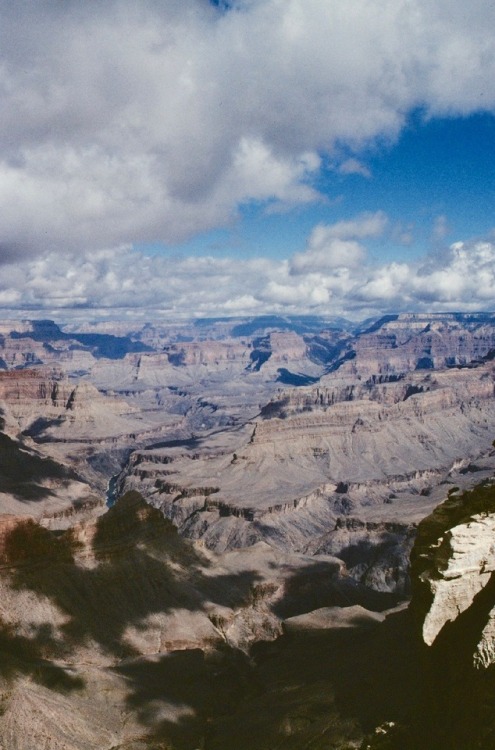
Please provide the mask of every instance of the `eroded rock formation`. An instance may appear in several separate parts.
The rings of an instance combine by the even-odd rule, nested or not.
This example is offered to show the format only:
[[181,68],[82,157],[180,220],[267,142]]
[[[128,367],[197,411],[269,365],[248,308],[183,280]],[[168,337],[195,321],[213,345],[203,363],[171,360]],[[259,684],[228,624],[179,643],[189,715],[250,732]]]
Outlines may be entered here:
[[440,501],[447,483],[465,486],[490,473],[495,461],[491,447],[495,426],[494,371],[491,363],[476,368],[412,374],[392,381],[316,386],[285,390],[261,409],[259,416],[240,428],[221,430],[203,439],[151,446],[134,452],[119,479],[120,490],[136,489],[174,521],[183,535],[202,540],[209,548],[221,551],[265,541],[279,548],[302,552],[321,551],[342,557],[352,575],[380,590],[408,592],[407,562],[416,523]]
[[345,576],[341,562],[328,556],[307,557],[283,554],[262,543],[248,551],[235,551],[219,557],[181,538],[172,524],[132,492],[94,520],[77,523],[64,531],[52,531],[31,517],[3,516],[0,525],[0,746],[22,750],[45,746],[59,750],[92,750],[199,747],[204,741],[210,725],[237,710],[244,695],[252,700],[255,683],[246,683],[249,671],[245,653],[254,641],[272,639],[281,633],[283,619],[316,609],[354,604],[355,623],[348,618],[348,627],[384,619],[362,610],[362,605],[382,610],[391,600],[371,593]]
[[[49,321],[4,323],[0,328],[0,405],[3,412],[0,543],[0,746],[21,750],[46,746],[51,750],[243,749],[359,747],[367,734],[372,747],[441,748],[446,737],[455,750],[493,747],[490,719],[494,646],[492,505],[473,505],[465,490],[494,476],[494,315],[392,315],[362,329],[329,321],[276,319],[184,322],[173,326],[91,325],[62,329]],[[427,643],[423,674],[407,610],[394,606],[409,594],[408,557],[419,524],[454,486],[460,488],[421,528],[414,556],[415,608]],[[470,717],[464,728],[461,707]]]
[[413,607],[419,635],[426,646],[423,658],[424,699],[420,707],[423,712],[423,731],[419,725],[422,717],[416,716],[414,730],[419,742],[427,726],[431,746],[448,747],[457,750],[468,748],[492,748],[495,738],[495,635],[494,628],[495,606],[495,484],[491,480],[468,492],[452,491],[446,501],[420,523],[412,557]]

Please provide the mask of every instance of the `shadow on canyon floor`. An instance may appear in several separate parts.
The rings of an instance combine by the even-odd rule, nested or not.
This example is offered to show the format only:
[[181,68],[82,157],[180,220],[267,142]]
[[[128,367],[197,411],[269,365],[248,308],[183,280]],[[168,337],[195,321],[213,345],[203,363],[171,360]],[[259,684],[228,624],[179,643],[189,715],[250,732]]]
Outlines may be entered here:
[[[154,747],[154,743],[169,742],[175,750],[190,750],[197,747],[208,747],[204,743],[217,721],[226,716],[234,716],[237,709],[243,703],[252,683],[252,671],[246,655],[227,648],[224,652],[218,651],[214,654],[206,654],[200,649],[178,651],[164,655],[152,663],[139,660],[122,664],[117,671],[125,677],[131,687],[127,701],[127,707],[136,713],[142,725],[148,728],[150,747]],[[176,711],[176,716],[166,716],[171,707]]]
[[71,479],[77,479],[77,475],[73,471],[51,459],[42,457],[27,449],[7,435],[0,433],[0,492],[13,495],[17,499],[23,501],[35,501],[42,500],[54,494],[50,488],[40,484],[45,480],[67,481]]
[[245,604],[258,577],[255,572],[243,572],[238,575],[208,575],[204,572],[210,567],[209,560],[178,535],[174,526],[156,510],[145,504],[137,493],[130,493],[98,520],[91,546],[96,565],[81,565],[76,556],[86,553],[72,531],[58,532],[49,531],[30,519],[20,522],[5,535],[3,561],[13,589],[30,591],[50,600],[66,619],[60,629],[67,648],[93,640],[112,657],[125,658],[140,655],[125,639],[125,631],[130,625],[140,628],[147,617],[156,613],[169,613],[179,609],[204,612],[207,601],[230,607]]
[[14,626],[0,621],[0,676],[10,683],[19,675],[30,676],[35,682],[57,692],[67,693],[77,690],[81,690],[85,684],[82,678],[73,674],[68,670],[50,661],[49,657],[58,647],[52,626],[46,623],[36,627],[31,636],[24,636],[16,634]]
[[358,604],[375,611],[382,611],[397,604],[399,597],[393,593],[375,591],[361,584],[352,578],[339,575],[340,564],[327,561],[318,561],[300,570],[296,570],[286,584],[283,598],[273,605],[273,612],[282,619],[305,613],[323,607],[337,606],[344,607]]
[[[391,615],[384,623],[371,627],[283,637],[274,642],[257,644],[249,657],[224,645],[211,655],[199,649],[177,651],[148,659],[128,640],[129,629],[147,631],[147,618],[181,611],[208,613],[208,602],[234,608],[250,603],[261,578],[253,571],[216,575],[207,556],[178,535],[173,525],[135,493],[129,493],[97,520],[92,536],[83,544],[74,531],[52,532],[27,519],[6,532],[3,542],[3,572],[14,591],[34,593],[40,601],[48,601],[63,621],[40,623],[30,637],[20,637],[8,627],[0,628],[0,651],[14,654],[0,672],[11,677],[28,673],[53,690],[67,691],[85,687],[81,679],[68,669],[49,664],[48,660],[77,660],[78,649],[92,643],[118,665],[112,670],[125,681],[126,708],[137,717],[146,735],[146,747],[170,747],[181,750],[202,746],[208,750],[272,750],[327,749],[333,742],[356,739],[382,721],[402,719],[415,699],[417,668],[407,611]],[[278,604],[277,614],[284,617],[324,606],[359,603],[380,611],[395,602],[389,595],[372,594],[356,582],[337,578],[337,564],[317,562],[303,571],[296,571],[287,583],[284,599]]]
[[364,734],[385,721],[404,722],[416,705],[420,686],[417,665],[417,654],[409,613],[405,610],[389,616],[386,621],[373,627],[342,629],[332,631],[283,636],[273,643],[258,643],[251,651],[255,666],[251,677],[253,686],[233,715],[217,721],[212,727],[205,747],[209,750],[224,750],[234,747],[238,750],[299,750],[303,748],[323,750],[334,747],[345,747],[347,743],[359,743]]
[[[193,649],[172,653],[153,661],[145,658],[129,639],[129,630],[146,633],[147,618],[184,611],[204,613],[206,624],[211,603],[229,607],[238,607],[249,602],[258,577],[255,572],[215,575],[208,558],[179,536],[171,523],[132,492],[97,520],[91,544],[83,545],[72,530],[57,532],[49,531],[31,519],[22,520],[4,531],[1,556],[2,578],[8,582],[12,597],[28,595],[32,610],[18,626],[0,624],[0,675],[9,681],[26,674],[46,687],[63,692],[84,688],[84,681],[70,668],[55,664],[76,661],[81,648],[94,648],[121,665],[115,672],[124,678],[130,711],[136,712],[146,732],[163,739],[173,740],[174,747],[190,747],[189,738],[199,743],[209,714],[221,711],[224,703],[236,702],[240,671],[228,665],[247,661],[244,657],[228,650],[222,658],[221,674],[232,676],[227,683],[214,678],[219,666],[206,661],[202,651]],[[29,628],[30,615],[36,623],[42,616],[47,620]],[[168,711],[171,717],[162,731],[162,718]]]

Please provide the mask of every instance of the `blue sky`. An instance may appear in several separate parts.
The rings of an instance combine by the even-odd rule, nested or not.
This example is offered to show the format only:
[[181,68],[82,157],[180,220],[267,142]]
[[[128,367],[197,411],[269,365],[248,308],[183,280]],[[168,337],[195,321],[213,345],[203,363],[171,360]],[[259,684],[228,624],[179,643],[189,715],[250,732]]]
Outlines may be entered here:
[[253,257],[260,255],[281,259],[302,249],[311,230],[318,222],[331,223],[350,218],[363,211],[385,211],[390,219],[390,226],[384,236],[367,244],[375,261],[417,258],[457,240],[490,237],[495,230],[495,116],[485,113],[462,117],[425,118],[420,112],[412,114],[396,142],[378,142],[356,154],[348,151],[347,158],[357,160],[370,174],[339,174],[328,158],[313,183],[321,194],[321,199],[308,206],[294,207],[290,210],[272,211],[269,203],[252,202],[240,207],[230,226],[199,235],[187,242],[169,246],[159,243],[142,246],[152,252],[179,255],[203,255]]
[[495,165],[495,5],[489,0],[450,0],[448,4],[421,0],[236,0],[224,3],[207,0],[141,0],[110,0],[104,4],[0,2],[0,309],[18,314],[109,316],[122,314],[156,317],[312,313],[360,317],[400,310],[486,309],[495,307],[495,222],[493,176]]

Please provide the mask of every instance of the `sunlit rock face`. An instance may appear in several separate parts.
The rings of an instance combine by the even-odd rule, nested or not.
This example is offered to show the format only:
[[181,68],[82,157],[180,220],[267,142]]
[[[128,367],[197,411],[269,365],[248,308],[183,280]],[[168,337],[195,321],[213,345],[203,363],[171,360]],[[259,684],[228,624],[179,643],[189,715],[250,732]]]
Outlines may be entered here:
[[465,618],[472,617],[472,612],[479,608],[478,637],[472,656],[473,664],[478,668],[488,668],[493,662],[492,622],[494,614],[495,598],[484,614],[478,602],[484,601],[493,587],[493,574],[495,570],[495,486],[490,482],[479,486],[469,492],[451,491],[448,499],[419,524],[418,534],[413,553],[413,574],[416,593],[414,603],[421,621],[422,637],[427,646],[433,646],[450,625]]
[[359,381],[281,390],[274,399],[263,406],[257,417],[238,429],[222,431],[206,439],[151,446],[134,452],[119,479],[121,490],[135,488],[173,520],[183,535],[202,540],[208,548],[220,551],[247,546],[263,540],[281,549],[330,553],[342,557],[352,575],[379,590],[408,592],[408,556],[417,522],[439,502],[449,482],[467,486],[479,472],[490,472],[494,461],[490,442],[495,431],[494,374],[491,363],[472,369],[453,369],[430,373],[414,373],[392,382]]
[[[424,572],[421,579],[424,584],[429,586],[433,600],[424,620],[422,632],[426,644],[431,646],[447,623],[453,622],[471,607],[478,594],[486,588],[495,569],[495,515],[485,516],[475,514],[465,523],[459,524],[448,530],[442,535],[432,557],[433,570]],[[493,661],[493,644],[490,640],[492,620],[495,613],[490,611],[487,622],[482,631],[480,641],[472,660],[479,666],[488,667]]]
[[495,734],[494,711],[495,684],[493,671],[495,663],[495,485],[492,479],[468,492],[456,490],[430,515],[419,524],[417,539],[413,550],[411,572],[413,589],[412,608],[417,625],[418,636],[425,645],[424,660],[425,705],[427,709],[424,719],[436,741],[456,750],[466,747],[492,748]]
[[[124,402],[105,398],[94,385],[88,382],[78,382],[67,378],[63,372],[43,367],[0,372],[0,402],[9,415],[17,420],[21,430],[29,430],[37,419],[55,420],[75,422],[94,421],[98,412],[129,413],[136,410]],[[37,428],[41,431],[41,425]]]
[[341,372],[347,375],[353,374],[368,377],[372,375],[394,375],[415,370],[433,370],[456,366],[463,366],[487,356],[495,349],[495,336],[493,315],[488,313],[472,314],[439,313],[435,315],[427,314],[404,314],[386,317],[358,334],[354,340],[348,344],[347,352],[341,358]]

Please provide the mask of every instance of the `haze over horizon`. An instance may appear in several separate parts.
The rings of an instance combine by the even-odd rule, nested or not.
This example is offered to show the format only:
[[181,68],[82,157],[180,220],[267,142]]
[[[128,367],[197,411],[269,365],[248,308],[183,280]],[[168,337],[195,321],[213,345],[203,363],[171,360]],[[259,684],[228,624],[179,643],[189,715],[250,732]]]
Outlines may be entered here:
[[10,3],[0,0],[0,197],[0,309],[7,315],[101,318],[118,315],[166,318],[276,314],[341,315],[355,320],[387,312],[494,309],[495,294],[495,41],[495,6],[487,1],[432,3],[425,0],[336,0],[330,4],[324,0],[144,0],[137,6],[127,0],[111,0],[105,4],[65,2]]

